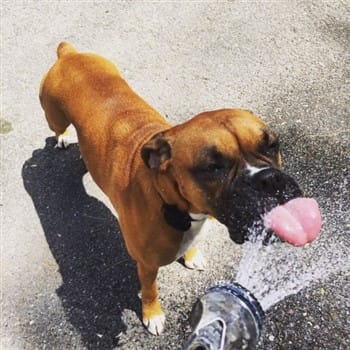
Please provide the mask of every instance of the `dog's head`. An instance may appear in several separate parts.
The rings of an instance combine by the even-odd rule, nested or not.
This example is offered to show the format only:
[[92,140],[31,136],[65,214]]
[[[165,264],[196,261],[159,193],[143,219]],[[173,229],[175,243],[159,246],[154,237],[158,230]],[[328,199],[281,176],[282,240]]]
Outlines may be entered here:
[[242,243],[249,238],[250,229],[254,222],[259,221],[263,215],[277,205],[284,203],[303,194],[296,182],[289,176],[281,171],[281,158],[278,138],[263,121],[249,111],[241,110],[225,109],[201,114],[184,123],[155,136],[142,147],[142,157],[147,166],[153,170],[155,184],[160,195],[165,203],[178,206],[179,210],[194,213],[203,213],[211,215],[227,226],[232,240],[238,243]]

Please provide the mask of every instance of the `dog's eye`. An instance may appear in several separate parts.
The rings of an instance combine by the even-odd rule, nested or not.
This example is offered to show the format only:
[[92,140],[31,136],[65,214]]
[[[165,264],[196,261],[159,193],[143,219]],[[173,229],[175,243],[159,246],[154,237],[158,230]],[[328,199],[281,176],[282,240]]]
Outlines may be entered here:
[[198,179],[200,179],[206,182],[215,181],[224,178],[232,167],[234,163],[234,161],[231,156],[222,153],[218,151],[216,147],[210,147],[203,150],[199,155],[198,163],[191,170],[192,174]]
[[276,151],[276,153],[279,149],[279,142],[280,141],[276,140],[268,144],[268,149],[272,151]]
[[264,153],[269,156],[272,156],[278,152],[279,152],[280,146],[278,138],[275,137],[266,132],[264,132],[264,138],[261,148],[262,153]]
[[223,169],[224,169],[224,165],[219,163],[211,163],[206,166],[204,170],[207,172],[214,173],[219,171]]
[[211,163],[201,164],[192,169],[192,173],[196,176],[196,178],[202,179],[204,181],[212,181],[219,178],[222,178],[225,174],[227,170],[227,166],[223,163],[219,162],[209,162]]

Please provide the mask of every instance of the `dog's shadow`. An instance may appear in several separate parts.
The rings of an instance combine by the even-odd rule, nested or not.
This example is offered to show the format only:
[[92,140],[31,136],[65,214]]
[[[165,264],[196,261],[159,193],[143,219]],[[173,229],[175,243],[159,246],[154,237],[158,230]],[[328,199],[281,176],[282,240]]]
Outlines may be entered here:
[[25,162],[22,173],[25,188],[31,197],[41,222],[50,249],[58,265],[63,281],[57,292],[69,321],[79,332],[86,347],[90,349],[111,349],[118,345],[118,335],[126,329],[121,317],[124,309],[132,309],[140,318],[141,306],[138,296],[139,287],[135,263],[128,256],[116,219],[108,208],[100,201],[86,193],[83,183],[83,176],[87,171],[80,156],[78,144],[72,144],[65,152],[54,148],[55,142],[54,138],[47,138],[45,148],[36,150],[30,159]]

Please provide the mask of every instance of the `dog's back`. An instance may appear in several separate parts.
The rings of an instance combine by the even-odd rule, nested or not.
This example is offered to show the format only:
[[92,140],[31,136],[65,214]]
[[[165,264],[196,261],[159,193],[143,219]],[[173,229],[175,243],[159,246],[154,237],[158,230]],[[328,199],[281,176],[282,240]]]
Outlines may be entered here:
[[[153,134],[169,127],[164,118],[132,90],[122,77],[114,64],[99,55],[88,53],[80,53],[70,44],[63,42],[57,48],[57,60],[43,79],[40,88],[40,100],[46,116],[50,129],[56,133],[59,148],[68,146],[66,139],[67,129],[70,124],[74,125],[77,131],[81,153],[88,169],[100,187],[106,192],[110,182],[114,181],[114,186],[126,187],[129,178],[124,176],[125,168],[132,164],[120,164],[120,173],[114,174],[117,179],[106,179],[106,173],[110,174],[109,167],[114,165],[110,164],[112,159],[129,159],[136,150],[135,138],[139,139],[140,130],[145,129],[141,134],[150,138]],[[89,166],[94,163],[94,167]]]

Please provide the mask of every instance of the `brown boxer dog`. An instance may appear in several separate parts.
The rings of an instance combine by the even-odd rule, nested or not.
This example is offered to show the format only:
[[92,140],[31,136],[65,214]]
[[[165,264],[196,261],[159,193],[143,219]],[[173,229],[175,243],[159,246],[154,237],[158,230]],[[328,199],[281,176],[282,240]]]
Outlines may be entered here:
[[182,256],[187,267],[201,269],[203,262],[198,250],[192,245],[208,214],[228,226],[232,240],[240,244],[250,235],[246,228],[267,209],[300,195],[300,190],[294,181],[279,170],[281,163],[278,140],[274,133],[257,117],[247,110],[226,109],[202,113],[180,125],[173,126],[131,89],[111,62],[97,55],[78,53],[69,43],[61,43],[57,50],[58,59],[41,82],[40,99],[50,128],[56,133],[58,147],[64,148],[68,146],[65,138],[67,127],[72,123],[76,128],[82,157],[93,179],[109,198],[116,209],[129,254],[137,263],[138,274],[141,285],[143,322],[152,334],[161,334],[165,319],[158,297],[156,278],[159,267],[170,263]]

